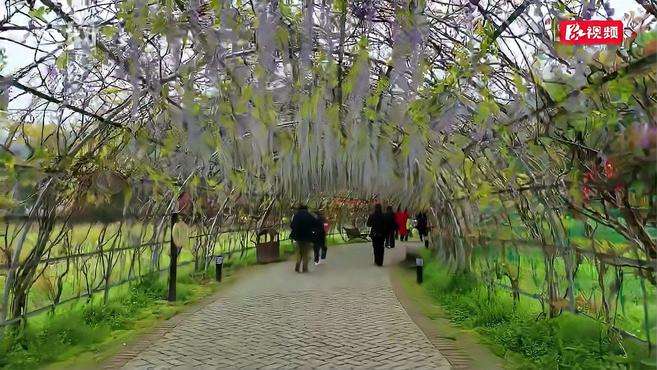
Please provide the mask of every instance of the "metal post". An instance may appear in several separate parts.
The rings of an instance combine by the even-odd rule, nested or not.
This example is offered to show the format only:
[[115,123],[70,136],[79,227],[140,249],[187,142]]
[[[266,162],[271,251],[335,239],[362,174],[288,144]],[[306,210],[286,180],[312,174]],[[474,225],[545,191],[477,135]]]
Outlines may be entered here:
[[177,269],[177,247],[174,242],[173,234],[173,230],[176,220],[176,215],[172,214],[171,219],[170,247],[170,264],[169,268],[168,289],[168,293],[167,300],[171,302],[176,301],[176,291]]
[[223,255],[219,255],[215,257],[215,277],[217,282],[221,282],[222,278],[222,277]]
[[417,282],[418,284],[422,284],[423,280],[423,259],[421,258],[416,258],[416,272],[417,278],[416,276]]

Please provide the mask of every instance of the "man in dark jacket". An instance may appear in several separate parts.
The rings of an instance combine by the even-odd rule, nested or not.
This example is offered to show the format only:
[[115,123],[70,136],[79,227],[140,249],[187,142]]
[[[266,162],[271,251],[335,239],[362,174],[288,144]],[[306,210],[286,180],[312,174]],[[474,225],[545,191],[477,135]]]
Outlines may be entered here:
[[370,234],[372,241],[374,256],[374,261],[377,266],[382,266],[384,257],[384,245],[385,239],[388,234],[387,224],[383,213],[381,204],[376,203],[374,211],[368,218],[367,224],[370,228]]
[[295,272],[308,272],[308,257],[309,251],[312,247],[313,242],[316,238],[315,233],[316,233],[318,221],[314,216],[309,213],[306,205],[300,205],[290,224],[291,230],[290,239],[295,240],[297,245],[298,250],[297,259],[295,267]]
[[428,221],[426,213],[422,211],[417,214],[416,219],[417,224],[416,227],[418,231],[420,238],[420,240],[425,242],[425,246],[429,247],[428,246]]

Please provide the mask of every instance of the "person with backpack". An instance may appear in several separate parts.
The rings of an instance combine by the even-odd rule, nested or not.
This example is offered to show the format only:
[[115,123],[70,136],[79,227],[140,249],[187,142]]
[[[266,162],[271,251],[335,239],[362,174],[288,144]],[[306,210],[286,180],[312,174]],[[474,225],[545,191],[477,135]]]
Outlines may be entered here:
[[303,273],[308,272],[308,255],[314,241],[317,230],[318,220],[311,214],[310,214],[306,205],[300,205],[297,211],[293,217],[290,226],[291,228],[290,239],[295,241],[297,245],[297,257],[294,271]]
[[370,236],[372,240],[374,259],[374,263],[378,266],[382,266],[384,258],[384,247],[385,239],[388,234],[388,224],[383,213],[381,204],[377,203],[372,214],[370,214],[366,225],[370,227]]

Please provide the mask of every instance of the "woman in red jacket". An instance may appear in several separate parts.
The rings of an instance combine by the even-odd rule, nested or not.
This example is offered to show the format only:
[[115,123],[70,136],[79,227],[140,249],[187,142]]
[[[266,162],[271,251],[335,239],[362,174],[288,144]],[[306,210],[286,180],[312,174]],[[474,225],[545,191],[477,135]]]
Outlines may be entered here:
[[399,206],[394,216],[397,227],[398,234],[401,241],[408,241],[408,235],[407,222],[409,215],[407,209],[402,212],[400,206]]

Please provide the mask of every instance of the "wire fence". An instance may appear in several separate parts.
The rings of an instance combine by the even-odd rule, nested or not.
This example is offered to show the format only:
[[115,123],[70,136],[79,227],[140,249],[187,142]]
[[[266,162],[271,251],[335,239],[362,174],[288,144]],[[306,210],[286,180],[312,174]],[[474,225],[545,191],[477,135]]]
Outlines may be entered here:
[[[73,297],[68,298],[64,300],[32,310],[19,317],[4,321],[0,321],[0,327],[1,327],[13,324],[31,317],[37,316],[43,313],[54,310],[56,307],[82,299],[89,297],[96,293],[102,292],[108,288],[114,288],[139,279],[143,278],[143,275],[136,275],[123,280],[109,284],[109,287],[99,287],[87,292],[81,293]],[[180,267],[192,264],[195,261],[186,261],[176,264]],[[154,272],[160,274],[168,271],[169,267],[167,266]]]
[[[155,270],[150,270],[143,274],[136,274],[110,283],[109,279],[105,279],[105,284],[78,293],[71,297],[27,311],[21,316],[6,320],[0,319],[0,327],[7,326],[49,311],[53,311],[56,307],[90,297],[97,293],[129,283],[142,278],[148,274],[163,274],[169,270],[169,265]],[[74,254],[45,258],[38,261],[39,265],[52,265],[66,262],[67,263],[85,258],[102,257],[107,254],[112,253],[118,253],[137,250],[152,247],[162,247],[170,243],[170,239],[165,238],[161,241],[149,242],[131,246],[125,246]],[[256,240],[253,239],[245,241],[252,246],[242,248],[216,251],[213,247],[211,251],[216,252],[204,257],[208,260],[216,255],[224,255],[228,261],[236,254],[244,255],[257,248]],[[223,234],[236,233],[255,233],[254,229],[233,228],[220,231],[216,233],[190,235],[190,239],[198,239],[204,237],[214,237],[213,243],[217,243],[217,239]],[[177,262],[177,266],[181,267],[195,263],[195,260],[185,260]],[[279,230],[285,226],[284,224],[277,224],[264,227],[265,228]],[[8,264],[0,265],[0,271],[8,271],[12,267]],[[289,235],[278,239],[281,242],[290,240]],[[328,233],[327,236],[342,235],[338,232]]]
[[[657,259],[648,260],[637,258],[631,258],[621,255],[605,252],[593,250],[589,250],[576,246],[572,244],[568,244],[565,249],[573,251],[583,256],[594,258],[611,266],[626,267],[648,270],[657,270]],[[564,248],[556,245],[535,240],[523,239],[506,239],[494,238],[483,236],[457,236],[442,234],[437,234],[437,236],[447,239],[454,238],[471,241],[488,242],[518,246],[549,248],[555,250],[563,250]]]
[[[95,294],[138,280],[149,274],[161,274],[169,270],[169,263],[164,260],[164,267],[160,267],[163,248],[171,242],[170,236],[166,237],[171,232],[168,227],[163,230],[164,236],[161,240],[151,241],[130,246],[120,245],[84,252],[73,253],[40,259],[35,263],[41,266],[39,275],[34,279],[35,283],[49,268],[66,270],[60,278],[76,281],[80,279],[80,270],[99,270],[89,274],[91,282],[86,281],[86,286],[82,289],[80,282],[77,282],[79,286],[68,298],[58,299],[51,303],[28,309],[20,316],[7,319],[0,317],[0,327],[10,325],[48,311],[53,311],[56,307],[82,299],[91,297]],[[200,256],[208,260],[215,254],[223,254],[228,259],[237,254],[244,254],[256,248],[255,241],[248,238],[250,234],[255,233],[255,229],[231,228],[211,233],[190,235],[190,239],[211,244],[206,250],[213,253],[206,256]],[[136,259],[141,262],[146,257],[150,263],[152,258],[153,250],[158,250],[156,268],[148,268],[144,271],[131,265],[126,276],[119,278],[110,278],[113,269],[118,260],[130,260],[133,265]],[[232,248],[224,249],[225,245],[219,245],[219,250],[215,249],[221,237],[227,234],[241,235],[242,241],[238,248]],[[0,266],[0,273],[4,272],[5,277],[11,272],[15,272],[22,265],[18,264],[5,263]],[[199,256],[190,251],[192,259],[178,259],[177,267],[185,266],[196,262]],[[278,230],[285,225],[277,224],[265,227]],[[76,266],[75,274],[69,276],[69,266]],[[91,259],[97,262],[93,267],[87,265]],[[289,238],[285,237],[279,240],[284,241]],[[67,284],[75,284],[68,280]],[[124,268],[120,273],[126,273]],[[202,241],[206,236],[208,240]],[[88,272],[85,272],[85,280]]]
[[[40,259],[38,263],[41,264],[53,264],[86,257],[91,257],[105,254],[111,252],[120,252],[161,245],[165,245],[171,241],[166,239],[161,241],[149,242],[131,246],[126,246],[88,252],[71,254]],[[199,234],[190,236],[190,239],[197,239],[203,237],[216,235],[217,236],[229,233],[252,232],[255,230],[247,229],[241,229],[237,228],[235,229],[222,230],[215,234]],[[11,268],[11,264],[0,264],[0,271],[6,271]],[[280,225],[271,226],[278,228],[282,227],[282,224]],[[281,239],[281,241],[288,240],[287,239]]]
[[[648,260],[639,258],[632,258],[607,251],[588,250],[570,243],[565,246],[559,246],[535,240],[519,239],[507,239],[482,236],[457,236],[437,233],[433,236],[448,242],[457,239],[465,240],[475,245],[477,249],[490,248],[490,243],[499,250],[501,246],[522,247],[554,251],[555,255],[567,251],[612,267],[632,269],[636,271],[644,271],[649,274],[653,274],[657,268],[657,260],[653,259]],[[646,339],[640,337],[617,326],[615,322],[607,322],[599,312],[590,312],[575,307],[574,314],[587,317],[602,323],[607,326],[613,331],[632,341],[652,347],[655,345],[648,334]],[[518,295],[538,301],[543,306],[550,301],[547,292],[530,292],[519,287],[518,281],[513,286],[496,281],[492,283],[497,287]],[[514,279],[521,279],[519,265],[521,260],[517,260],[518,274]],[[488,279],[492,281],[496,278],[489,271],[482,274],[489,274]],[[576,291],[581,288],[569,284],[569,289]],[[631,274],[639,279],[644,279],[641,274]],[[487,258],[491,256],[474,256],[474,261],[478,258]],[[645,305],[644,310],[650,308]],[[642,299],[637,295],[637,300]],[[648,299],[644,295],[643,300]]]

